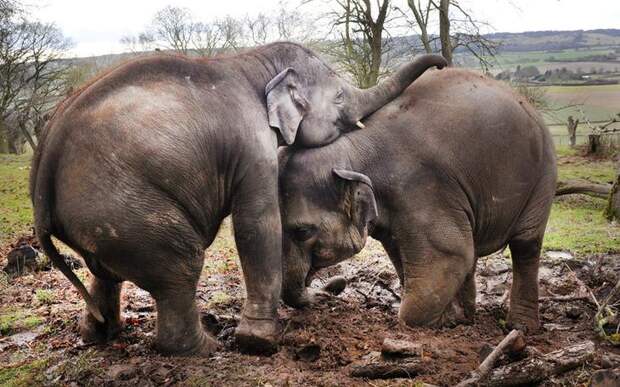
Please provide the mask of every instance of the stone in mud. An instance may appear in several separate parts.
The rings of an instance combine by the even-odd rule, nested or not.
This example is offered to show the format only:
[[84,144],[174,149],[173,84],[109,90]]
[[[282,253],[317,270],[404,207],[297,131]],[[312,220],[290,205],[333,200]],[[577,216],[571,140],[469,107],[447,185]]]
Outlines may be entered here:
[[321,350],[321,348],[318,344],[313,343],[302,346],[297,352],[296,350],[297,359],[308,362],[313,362],[319,359]]
[[340,276],[336,276],[332,278],[328,281],[328,283],[324,286],[323,290],[324,290],[334,295],[337,295],[341,293],[345,290],[347,283],[346,279],[344,277]]
[[128,364],[117,364],[109,367],[106,374],[110,379],[115,380],[127,380],[133,377],[136,373],[136,367],[132,365]]
[[506,262],[500,261],[494,261],[489,264],[483,267],[480,274],[484,276],[494,276],[510,271],[511,267]]
[[11,250],[7,256],[7,264],[3,270],[8,274],[17,275],[21,275],[31,271],[35,271],[39,269],[39,264],[37,259],[39,255],[38,251],[28,245],[21,245]]

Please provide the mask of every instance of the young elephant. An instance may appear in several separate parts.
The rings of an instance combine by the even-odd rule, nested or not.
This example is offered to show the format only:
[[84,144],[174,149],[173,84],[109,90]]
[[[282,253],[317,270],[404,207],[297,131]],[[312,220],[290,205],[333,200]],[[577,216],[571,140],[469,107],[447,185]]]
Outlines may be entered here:
[[[157,55],[136,59],[104,74],[62,103],[49,121],[33,161],[30,192],[34,207],[36,233],[46,254],[73,283],[85,299],[88,309],[80,325],[83,340],[97,343],[114,337],[120,329],[120,295],[122,282],[128,279],[154,296],[157,308],[157,349],[166,354],[208,354],[216,348],[216,342],[203,331],[194,299],[206,249],[212,242],[223,219],[231,213],[248,296],[235,334],[241,347],[254,351],[275,351],[277,334],[276,312],[281,286],[281,223],[278,202],[277,144],[319,146],[333,141],[342,132],[355,127],[356,122],[394,98],[429,67],[446,65],[443,58],[436,55],[424,55],[405,65],[387,81],[371,89],[360,90],[347,84],[307,48],[291,43],[276,43],[228,57],[196,59],[169,55]],[[80,253],[94,277],[89,292],[65,263],[50,239],[53,235]]]
[[534,330],[539,326],[537,273],[542,240],[555,191],[556,169],[552,138],[538,114],[525,100],[494,80],[463,70],[450,69],[426,74],[398,98],[370,116],[365,124],[367,129],[346,134],[330,145],[314,149],[287,149],[280,153],[280,182],[284,232],[283,299],[289,305],[299,307],[311,303],[316,295],[307,286],[311,273],[352,256],[363,248],[368,235],[381,241],[397,272],[403,287],[400,319],[410,326],[437,326],[453,320],[453,300],[458,300],[469,319],[473,316],[475,305],[474,269],[476,258],[492,253],[507,245],[511,248],[514,272],[509,319],[511,325]]

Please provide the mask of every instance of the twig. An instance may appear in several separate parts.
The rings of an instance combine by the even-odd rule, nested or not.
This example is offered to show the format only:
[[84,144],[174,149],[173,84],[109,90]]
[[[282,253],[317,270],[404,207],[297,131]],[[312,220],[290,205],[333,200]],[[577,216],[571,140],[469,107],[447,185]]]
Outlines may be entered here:
[[401,299],[400,295],[399,295],[386,283],[382,281],[379,281],[377,282],[380,287],[386,290],[394,296],[394,298],[400,301]]
[[518,330],[512,330],[493,350],[484,360],[480,365],[477,371],[474,371],[471,377],[457,384],[457,387],[461,387],[472,386],[477,384],[488,376],[494,365],[503,352],[513,344],[519,338],[523,339],[523,333]]
[[573,277],[577,283],[585,288],[588,292],[594,303],[597,307],[599,309],[600,309],[600,305],[598,301],[590,288],[582,281],[578,278],[576,274],[570,267],[566,262],[562,262],[571,273],[572,273]]
[[608,295],[603,302],[599,307],[599,312],[606,308],[609,303],[614,295],[620,290],[620,279],[619,277],[618,281],[615,286]]

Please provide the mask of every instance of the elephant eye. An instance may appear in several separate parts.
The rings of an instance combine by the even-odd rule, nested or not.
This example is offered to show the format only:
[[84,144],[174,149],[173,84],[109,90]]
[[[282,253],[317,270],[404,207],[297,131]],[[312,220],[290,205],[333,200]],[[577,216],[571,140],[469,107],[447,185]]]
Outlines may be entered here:
[[301,226],[295,227],[292,231],[292,235],[295,240],[301,242],[307,241],[308,240],[316,234],[316,228],[312,226],[303,225],[305,226]]
[[337,103],[341,103],[344,102],[344,90],[340,89],[337,93],[334,100],[336,104]]

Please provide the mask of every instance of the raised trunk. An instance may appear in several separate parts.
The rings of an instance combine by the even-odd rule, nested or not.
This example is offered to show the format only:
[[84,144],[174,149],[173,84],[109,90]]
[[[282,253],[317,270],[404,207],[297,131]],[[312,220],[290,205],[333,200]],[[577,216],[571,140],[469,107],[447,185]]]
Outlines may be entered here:
[[352,121],[354,122],[363,118],[377,110],[402,93],[406,88],[429,68],[435,66],[438,68],[442,68],[446,66],[447,62],[442,56],[433,54],[425,54],[417,58],[413,61],[403,66],[391,76],[383,81],[377,86],[364,90],[360,90],[357,99],[352,115]]

